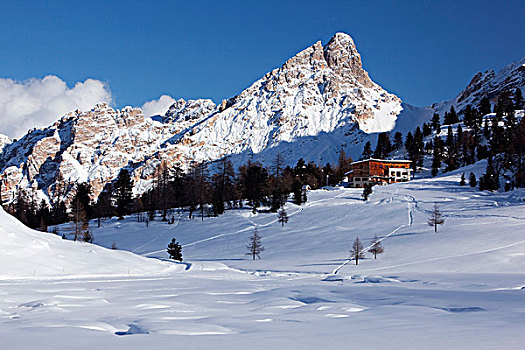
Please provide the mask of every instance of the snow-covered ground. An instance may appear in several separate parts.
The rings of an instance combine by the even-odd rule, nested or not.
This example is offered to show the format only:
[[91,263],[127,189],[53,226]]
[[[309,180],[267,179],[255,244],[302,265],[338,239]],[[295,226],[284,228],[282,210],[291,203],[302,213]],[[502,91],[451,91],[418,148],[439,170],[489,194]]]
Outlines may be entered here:
[[[97,244],[110,248],[114,241],[119,249],[136,253],[108,250],[87,244],[64,241],[50,234],[31,232],[1,212],[0,334],[3,349],[105,348],[132,349],[181,347],[186,349],[229,348],[338,349],[346,347],[404,349],[521,349],[525,347],[525,233],[525,190],[493,194],[458,185],[461,172],[482,174],[484,164],[477,164],[440,177],[375,188],[368,202],[362,202],[360,189],[332,189],[311,192],[307,203],[300,207],[287,203],[289,222],[283,229],[273,213],[251,214],[250,209],[232,210],[217,218],[189,220],[185,213],[175,213],[176,223],[171,225],[158,221],[151,222],[149,229],[132,216],[123,221],[105,220],[99,229],[94,221],[91,225]],[[384,253],[375,260],[369,255],[357,265],[346,260],[352,243],[358,235],[366,246],[375,235],[383,239]],[[256,226],[265,248],[260,260],[252,261],[245,255],[248,238]],[[183,244],[184,264],[166,262],[165,247],[174,236]],[[446,221],[436,235],[426,222],[429,211],[436,202],[442,210]],[[67,224],[58,230],[67,233]]]

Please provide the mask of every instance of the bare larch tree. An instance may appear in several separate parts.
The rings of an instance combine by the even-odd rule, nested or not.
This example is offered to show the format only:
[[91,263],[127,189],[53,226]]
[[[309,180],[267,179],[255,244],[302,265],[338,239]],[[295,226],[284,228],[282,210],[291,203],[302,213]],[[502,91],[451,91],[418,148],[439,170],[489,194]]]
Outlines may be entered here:
[[278,215],[278,220],[282,225],[284,228],[285,223],[289,222],[288,221],[288,215],[284,208],[283,208],[279,210]]
[[436,204],[435,204],[431,213],[427,220],[427,222],[429,226],[433,226],[435,230],[436,233],[438,225],[443,225],[445,221],[443,217],[443,215],[439,208],[440,207]]
[[358,237],[357,237],[352,246],[352,248],[350,251],[350,258],[356,259],[355,260],[357,266],[360,258],[364,258],[363,249],[364,249],[362,244]]
[[256,257],[260,259],[260,255],[264,250],[264,248],[261,243],[261,237],[259,236],[257,228],[255,228],[252,235],[250,236],[248,245],[246,246],[248,250],[249,251],[245,254],[247,255],[251,255],[253,260],[255,260],[255,256]]
[[384,251],[384,249],[379,239],[376,234],[373,240],[370,248],[368,251],[373,254],[374,254],[374,259],[377,259],[377,254],[382,254]]

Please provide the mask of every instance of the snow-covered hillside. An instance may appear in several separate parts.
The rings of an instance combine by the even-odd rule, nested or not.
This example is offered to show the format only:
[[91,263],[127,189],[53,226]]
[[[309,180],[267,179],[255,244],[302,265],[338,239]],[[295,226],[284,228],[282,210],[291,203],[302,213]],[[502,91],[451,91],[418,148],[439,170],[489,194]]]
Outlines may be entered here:
[[[285,349],[316,348],[338,349],[350,343],[362,348],[493,349],[503,345],[510,350],[524,347],[523,289],[525,283],[524,190],[491,194],[458,184],[461,172],[482,173],[485,164],[479,163],[444,176],[375,188],[369,202],[362,202],[360,189],[333,188],[310,192],[308,202],[300,207],[287,203],[290,222],[282,228],[272,213],[251,214],[249,209],[232,210],[217,218],[188,220],[185,213],[174,213],[177,222],[172,225],[155,220],[148,228],[132,216],[123,221],[105,220],[100,228],[91,223],[96,243],[109,247],[115,241],[119,248],[150,257],[166,257],[165,246],[175,236],[183,245],[184,264],[169,264],[178,268],[166,269],[166,263],[96,247],[83,243],[66,242],[53,235],[26,230],[13,220],[2,219],[1,267],[14,277],[20,271],[25,271],[19,280],[0,280],[0,335],[5,347],[50,349],[108,347],[115,349],[141,349],[152,346],[193,348],[264,349],[278,347]],[[357,266],[347,260],[351,244],[358,235],[365,245],[375,236],[381,237],[385,251],[375,261],[369,253]],[[245,254],[248,237],[257,226],[265,249],[260,260],[253,261]],[[446,221],[435,234],[426,222],[429,211],[436,202],[442,208]],[[68,280],[39,279],[43,264],[52,266],[62,274],[69,275]],[[127,276],[126,265],[135,268],[133,276]],[[13,231],[19,239],[16,245],[10,241]],[[72,263],[64,270],[61,258]],[[66,234],[69,228],[64,224],[58,230]],[[85,268],[99,276],[85,276]]]
[[169,269],[182,270],[183,268],[170,263],[162,262],[156,259],[146,259],[124,251],[114,251],[90,244],[63,240],[59,235],[34,231],[28,228],[0,208],[0,280],[9,279],[64,277],[72,278],[89,276],[130,275],[153,273],[160,273]]
[[[187,219],[187,213],[175,211],[176,224],[171,225],[158,221],[152,222],[150,228],[130,217],[124,222],[113,219],[102,222],[102,228],[92,227],[97,243],[109,247],[114,240],[119,247],[145,256],[166,257],[165,246],[173,236],[183,244],[185,257],[190,260],[217,260],[225,262],[234,267],[249,270],[256,265],[257,269],[328,273],[347,257],[351,242],[358,236],[367,244],[376,235],[385,238],[386,254],[376,261],[365,260],[358,268],[350,266],[340,271],[344,273],[354,273],[378,269],[399,271],[398,266],[412,266],[408,270],[412,272],[519,272],[525,265],[525,255],[517,254],[524,248],[516,242],[525,242],[525,238],[516,227],[525,224],[525,213],[520,214],[524,206],[525,190],[494,194],[459,184],[461,173],[474,173],[479,178],[485,170],[486,161],[482,161],[475,164],[436,178],[421,179],[410,183],[375,187],[370,201],[365,203],[361,197],[362,189],[335,188],[310,192],[308,203],[302,206],[287,203],[290,222],[283,228],[277,223],[277,214],[252,214],[250,209],[232,210],[217,218],[207,218],[203,221]],[[255,265],[244,258],[246,241],[256,226],[266,248],[263,259]],[[428,214],[436,202],[445,213],[446,223],[435,235],[426,222]],[[456,255],[453,264],[444,257]],[[67,233],[68,226],[59,228]],[[474,226],[468,223],[476,219]],[[509,245],[507,249],[500,248]]]

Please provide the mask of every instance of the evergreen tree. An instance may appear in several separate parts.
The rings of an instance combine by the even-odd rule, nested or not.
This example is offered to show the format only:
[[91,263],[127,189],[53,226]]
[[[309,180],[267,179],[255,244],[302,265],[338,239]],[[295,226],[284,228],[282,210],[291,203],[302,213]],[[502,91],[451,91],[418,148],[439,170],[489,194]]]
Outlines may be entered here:
[[182,252],[182,246],[177,242],[175,238],[173,238],[171,242],[168,244],[167,249],[167,254],[168,252],[170,258],[174,260],[181,261],[183,261]]
[[379,133],[376,148],[372,157],[382,159],[386,158],[391,151],[392,150],[392,146],[390,140],[388,132],[383,133]]
[[461,124],[458,124],[457,131],[457,135],[455,139],[456,144],[455,145],[456,155],[456,159],[458,166],[465,164],[465,160],[463,158],[464,153],[463,146],[464,145],[462,141],[463,139],[463,130]]
[[403,138],[402,133],[398,131],[399,132],[396,132],[394,136],[393,149],[396,150],[402,149],[400,148],[403,147]]
[[414,172],[416,171],[418,166],[422,166],[423,164],[423,158],[424,148],[423,135],[419,126],[418,126],[414,134],[414,140],[410,160],[414,161],[413,162],[413,166]]
[[350,258],[355,260],[356,264],[357,266],[358,264],[360,259],[364,258],[363,247],[362,243],[360,241],[358,236],[352,245],[352,249],[350,251]]
[[126,169],[122,169],[119,174],[115,183],[115,187],[114,194],[116,205],[116,213],[119,220],[123,220],[125,215],[130,214],[130,209],[133,205],[132,196],[133,183],[129,171]]
[[443,215],[439,208],[440,207],[436,204],[435,204],[431,213],[428,219],[427,218],[427,222],[429,226],[433,226],[435,230],[435,233],[437,233],[437,229],[438,225],[443,225],[445,221],[443,217]]
[[38,230],[42,231],[43,232],[47,232],[49,223],[50,223],[50,215],[51,213],[49,207],[46,202],[45,200],[42,200],[39,205],[36,213],[36,217],[38,224],[39,222]]
[[520,110],[524,108],[524,100],[522,94],[522,92],[520,88],[516,88],[514,92],[514,108],[518,110]]
[[372,155],[371,145],[370,141],[367,141],[364,146],[364,147],[361,158],[363,160],[370,159]]
[[438,113],[434,113],[431,120],[431,125],[433,130],[438,134],[441,132],[441,128],[440,117]]
[[326,186],[335,184],[334,180],[333,171],[331,166],[330,163],[327,163],[323,168],[323,184],[327,185]]
[[447,166],[445,170],[446,171],[451,171],[457,169],[457,160],[456,139],[453,133],[452,127],[449,124],[448,128],[447,139],[446,138],[447,154],[446,162]]
[[406,137],[405,144],[404,144],[409,158],[411,157],[411,153],[414,146],[414,138],[412,133],[410,132],[408,132]]
[[444,123],[445,125],[449,125],[454,124],[459,122],[459,119],[456,112],[453,105],[452,107],[451,105],[450,112],[445,112],[444,121]]
[[259,163],[248,162],[247,166],[243,166],[239,169],[240,175],[240,182],[242,187],[244,199],[245,197],[251,206],[254,213],[256,213],[257,209],[263,202],[267,194],[268,184],[268,171]]
[[422,129],[423,135],[425,137],[429,136],[432,132],[432,129],[430,124],[424,123],[423,126],[423,131]]
[[466,174],[462,173],[459,185],[462,186],[464,186],[466,184],[465,175]]
[[480,101],[480,103],[478,109],[482,117],[486,115],[491,113],[491,105],[490,101],[488,97],[483,97]]
[[495,171],[493,163],[493,158],[489,156],[485,174],[480,178],[479,185],[480,190],[498,191],[499,187],[499,174]]
[[370,194],[372,194],[372,185],[370,184],[365,183],[363,187],[363,191],[362,196],[364,201],[367,201],[369,197]]
[[478,121],[479,123],[478,111],[469,104],[465,108],[463,112],[464,120],[465,125],[470,128],[479,129]]
[[477,185],[477,180],[475,174],[472,172],[471,171],[469,178],[469,183],[470,187],[476,187]]
[[293,199],[293,203],[297,205],[301,205],[303,202],[303,191],[302,187],[303,187],[301,182],[297,177],[293,180],[292,187]]
[[374,259],[377,259],[377,255],[380,254],[384,253],[384,249],[379,238],[378,239],[377,234],[372,241],[370,249],[368,251],[373,254],[374,254]]
[[248,245],[246,247],[248,251],[247,251],[246,255],[248,255],[252,256],[252,260],[255,260],[255,256],[256,257],[260,259],[260,254],[265,250],[261,243],[261,237],[259,236],[257,228],[255,228],[252,235],[250,236]]
[[433,145],[434,145],[433,154],[432,169],[431,173],[433,177],[437,175],[438,174],[441,167],[442,155],[442,139],[437,136],[436,135]]
[[91,190],[89,185],[84,183],[80,183],[77,187],[75,196],[71,203],[71,218],[74,224],[74,239],[75,241],[80,238],[82,232],[87,231],[89,225],[90,213],[90,196]]
[[83,235],[83,241],[87,243],[93,243],[93,237],[90,231],[88,230],[86,230]]
[[288,221],[288,217],[287,213],[284,208],[281,208],[278,213],[278,219],[279,223],[281,223],[283,227]]

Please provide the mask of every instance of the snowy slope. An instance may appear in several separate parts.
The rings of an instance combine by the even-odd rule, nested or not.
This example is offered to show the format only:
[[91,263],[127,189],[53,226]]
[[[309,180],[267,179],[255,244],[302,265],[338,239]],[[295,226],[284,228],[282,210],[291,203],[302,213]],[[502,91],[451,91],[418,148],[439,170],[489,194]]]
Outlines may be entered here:
[[[283,228],[276,221],[276,214],[262,213],[254,216],[249,210],[228,211],[225,215],[200,221],[187,219],[185,213],[173,213],[177,219],[174,225],[153,221],[148,229],[132,216],[123,221],[106,220],[99,229],[92,223],[97,244],[108,245],[115,241],[120,249],[130,250],[142,255],[165,257],[165,244],[175,237],[184,244],[183,253],[189,268],[183,272],[149,273],[144,265],[144,273],[131,276],[72,276],[67,281],[50,279],[43,281],[31,277],[15,281],[0,281],[0,335],[6,348],[31,349],[53,349],[107,347],[118,349],[166,348],[174,344],[186,348],[268,349],[278,347],[284,349],[339,349],[350,344],[364,348],[415,349],[521,349],[525,345],[523,309],[523,297],[525,258],[523,228],[525,218],[523,190],[494,194],[458,185],[461,172],[482,173],[485,164],[479,163],[446,176],[375,188],[370,200],[363,203],[360,189],[331,189],[310,192],[308,203],[300,208],[288,202],[289,223]],[[381,239],[386,251],[375,260],[369,254],[357,266],[346,261],[351,243],[358,235],[366,245],[376,233]],[[252,261],[244,254],[246,241],[254,227],[258,227],[265,249],[260,260]],[[445,214],[446,221],[436,235],[426,223],[427,214],[436,202]],[[90,267],[96,270],[106,263],[101,254],[94,254]],[[12,266],[26,262],[25,257],[18,255],[7,262]],[[74,248],[74,243],[57,240],[63,244]],[[247,271],[242,273],[225,265]],[[67,226],[58,228],[67,234]]]
[[[358,236],[367,244],[376,234],[382,238],[400,228],[385,240],[386,254],[376,261],[367,260],[357,268],[350,266],[340,271],[346,273],[380,270],[392,271],[407,270],[411,272],[521,272],[525,264],[525,255],[520,253],[525,245],[525,237],[515,228],[525,225],[524,190],[494,194],[458,185],[461,174],[473,172],[479,177],[484,171],[484,161],[437,178],[422,179],[410,183],[376,187],[370,201],[365,204],[361,199],[361,189],[335,189],[331,191],[321,190],[311,192],[307,203],[300,207],[287,203],[290,223],[283,228],[277,223],[277,214],[251,214],[249,209],[228,211],[224,216],[189,221],[185,213],[174,212],[176,226],[154,221],[148,229],[131,218],[123,223],[112,219],[104,222],[102,228],[93,228],[97,243],[109,247],[115,240],[120,248],[147,256],[167,257],[163,247],[175,236],[183,245],[186,258],[190,260],[220,260],[236,268],[251,269],[252,263],[244,258],[246,242],[254,227],[258,228],[266,248],[263,259],[257,263],[258,269],[328,273],[337,267],[346,257],[352,241]],[[446,215],[446,223],[435,236],[426,223],[427,215],[435,203],[439,204]],[[456,257],[449,260],[447,256]]]
[[17,220],[6,213],[0,207],[0,264],[2,268],[0,272],[0,279],[20,279],[30,277],[55,277],[59,276],[72,277],[104,275],[130,275],[150,273],[159,273],[170,268],[175,268],[173,264],[167,263],[154,259],[146,259],[124,251],[114,251],[90,244],[63,240],[61,237],[53,234],[34,231],[26,227]]

